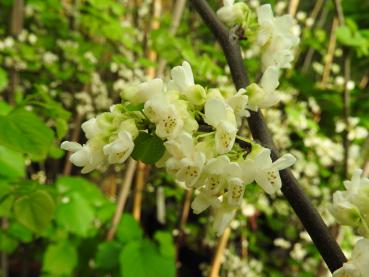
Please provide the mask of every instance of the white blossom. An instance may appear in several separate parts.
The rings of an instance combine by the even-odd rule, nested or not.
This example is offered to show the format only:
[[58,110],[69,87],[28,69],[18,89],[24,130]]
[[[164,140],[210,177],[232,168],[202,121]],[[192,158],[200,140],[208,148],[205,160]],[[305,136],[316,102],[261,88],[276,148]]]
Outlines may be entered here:
[[272,150],[264,148],[257,153],[255,157],[244,160],[240,162],[241,168],[242,168],[243,178],[245,181],[254,180],[263,190],[269,194],[274,194],[280,190],[282,184],[280,178],[279,171],[288,167],[294,164],[296,160],[295,157],[290,154],[286,154],[281,157],[273,162],[270,156]]
[[276,90],[279,85],[279,71],[277,67],[271,66],[266,69],[260,81],[259,85],[253,83],[247,87],[247,91],[249,96],[248,103],[248,107],[252,110],[256,111],[260,108],[268,108],[276,104],[280,101],[280,93]]
[[351,259],[347,262],[340,268],[333,273],[333,277],[364,277],[369,276],[369,239],[360,239],[356,244],[353,251]]
[[237,130],[237,126],[236,119],[234,113],[232,109],[228,104],[223,101],[219,99],[209,99],[205,104],[205,117],[204,119],[206,123],[212,126],[216,129],[215,138],[215,146],[216,150],[219,154],[223,154],[228,152],[232,149],[236,136]]
[[108,144],[106,144],[103,148],[104,153],[107,157],[109,163],[111,164],[118,163],[122,163],[127,160],[129,156],[130,156],[134,148],[134,143],[132,137],[132,136],[129,132],[125,131],[120,131],[117,138],[112,142]]

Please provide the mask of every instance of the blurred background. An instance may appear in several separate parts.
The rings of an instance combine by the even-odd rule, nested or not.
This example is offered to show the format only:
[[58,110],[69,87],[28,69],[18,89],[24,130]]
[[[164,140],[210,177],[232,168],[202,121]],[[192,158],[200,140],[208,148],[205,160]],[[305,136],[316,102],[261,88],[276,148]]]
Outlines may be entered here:
[[[167,79],[170,68],[187,60],[192,66],[196,82],[208,87],[232,88],[231,78],[221,49],[188,1],[143,0],[0,0],[0,214],[1,220],[0,243],[2,276],[206,276],[329,276],[325,266],[306,232],[284,198],[267,196],[255,184],[247,187],[243,204],[230,228],[220,239],[211,231],[211,211],[195,216],[189,208],[193,195],[174,183],[173,178],[163,171],[133,161],[84,175],[68,161],[68,155],[58,147],[62,140],[85,142],[80,127],[82,122],[104,111],[119,100],[120,94],[132,85],[157,76]],[[253,1],[246,1],[252,9],[264,3],[272,3],[276,15],[291,13],[299,24],[294,31],[300,34],[301,40],[293,68],[286,71],[281,81],[282,101],[280,105],[264,112],[269,127],[279,148],[296,156],[298,160],[293,170],[303,188],[310,197],[344,250],[348,255],[357,239],[349,228],[337,226],[327,210],[333,191],[342,188],[342,181],[348,178],[356,167],[364,168],[365,175],[369,174],[369,90],[369,1],[342,0],[342,9],[337,11],[335,1]],[[246,39],[242,44],[245,65],[252,81],[258,80],[259,72],[258,49],[252,49]],[[222,1],[208,1],[215,10],[222,6]]]

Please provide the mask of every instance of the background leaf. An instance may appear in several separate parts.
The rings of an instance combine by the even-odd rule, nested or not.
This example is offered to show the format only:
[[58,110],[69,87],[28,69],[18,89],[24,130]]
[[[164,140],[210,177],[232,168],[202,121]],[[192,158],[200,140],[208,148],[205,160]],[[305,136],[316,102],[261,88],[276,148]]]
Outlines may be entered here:
[[52,219],[54,214],[55,206],[53,199],[49,194],[49,193],[43,190],[38,190],[30,194],[23,196],[17,199],[14,204],[14,213],[18,221],[27,227],[35,232],[40,232],[48,226]]
[[34,113],[21,109],[17,109],[5,116],[0,116],[0,138],[0,144],[1,144],[17,151],[29,154],[33,159],[41,159],[45,157],[53,141],[53,131],[44,124]]
[[77,250],[72,244],[67,241],[63,241],[56,244],[52,244],[47,247],[43,260],[43,271],[56,275],[64,275],[71,276],[71,274],[78,261]]

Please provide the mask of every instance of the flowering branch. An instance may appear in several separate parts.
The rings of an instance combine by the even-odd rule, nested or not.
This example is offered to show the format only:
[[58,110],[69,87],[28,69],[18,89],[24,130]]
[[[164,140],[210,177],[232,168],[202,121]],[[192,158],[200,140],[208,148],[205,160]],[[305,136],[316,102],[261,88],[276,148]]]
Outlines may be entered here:
[[[285,169],[280,171],[282,183],[282,191],[285,196],[308,232],[324,260],[332,272],[341,267],[346,259],[337,243],[330,233],[322,219],[305,194],[299,186],[297,181],[289,169]],[[204,21],[218,40],[222,47],[230,68],[231,73],[236,89],[240,89],[245,88],[248,84],[247,74],[244,67],[240,49],[238,36],[231,32],[223,25],[209,6],[205,0],[192,0],[191,2]],[[274,161],[278,159],[278,152],[260,111],[250,111],[250,117],[247,118],[249,127],[254,139],[259,141],[266,147],[270,148],[272,152],[271,156]]]

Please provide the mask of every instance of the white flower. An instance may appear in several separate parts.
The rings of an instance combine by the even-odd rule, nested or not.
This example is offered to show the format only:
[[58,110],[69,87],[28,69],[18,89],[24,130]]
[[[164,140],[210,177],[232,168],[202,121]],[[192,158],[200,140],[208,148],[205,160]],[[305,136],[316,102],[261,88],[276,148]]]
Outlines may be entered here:
[[95,136],[100,132],[101,132],[101,128],[98,126],[96,118],[92,118],[82,124],[81,127],[84,132],[86,137],[89,139],[93,138]]
[[333,273],[333,277],[364,277],[369,276],[369,239],[360,239],[356,244],[353,251],[351,259],[347,262],[341,268],[337,270]]
[[352,177],[352,181],[344,181],[344,185],[347,191],[338,191],[333,194],[333,204],[329,207],[330,213],[334,216],[338,223],[351,226],[357,228],[358,233],[364,236],[368,237],[369,235],[369,179],[365,178],[361,178],[362,170],[360,169],[356,169]]
[[183,66],[178,66],[174,67],[171,71],[171,79],[168,84],[168,91],[178,91],[181,95],[185,96],[187,100],[191,103],[195,105],[201,105],[205,102],[206,94],[205,89],[199,85],[195,85],[192,70],[190,64],[185,60],[182,65]]
[[143,103],[151,99],[156,99],[165,97],[164,96],[164,85],[162,80],[158,78],[151,80],[139,84],[136,89],[124,91],[124,97],[134,104],[138,104]]
[[329,206],[329,210],[339,224],[347,225],[351,226],[356,227],[360,224],[360,212],[357,207],[350,202],[346,197],[346,193],[341,191],[336,191],[333,195],[333,205]]
[[280,101],[280,93],[276,90],[279,85],[279,71],[277,67],[271,66],[266,69],[260,81],[260,84],[258,85],[254,83],[247,87],[247,91],[249,95],[248,103],[248,107],[252,110],[256,111],[260,108],[267,108],[272,106],[276,104]]
[[224,206],[217,206],[219,207],[215,207],[215,212],[214,216],[213,229],[217,232],[217,236],[221,236],[224,232],[227,227],[228,227],[235,215],[236,211],[235,209]]
[[251,180],[255,180],[258,185],[266,192],[269,194],[273,194],[280,190],[282,184],[280,178],[279,171],[288,167],[294,164],[296,160],[295,157],[290,154],[286,154],[281,157],[273,162],[270,156],[272,150],[264,148],[259,151],[253,159],[248,158],[240,162],[240,167],[241,165],[243,175],[242,178],[245,182],[249,182],[251,178]]
[[164,143],[165,146],[168,152],[171,156],[166,162],[167,169],[174,175],[177,181],[184,182],[187,187],[193,187],[193,186],[199,178],[206,160],[205,154],[197,150],[193,143],[193,139],[191,135],[187,133],[182,133],[177,137]]
[[70,157],[70,161],[75,165],[79,167],[83,167],[84,168],[80,171],[84,174],[90,172],[95,169],[101,166],[104,160],[103,154],[101,150],[101,144],[95,140],[91,143],[84,144],[83,146],[78,143],[74,142],[64,141],[61,145],[62,149],[73,152],[73,153]]
[[247,14],[249,10],[248,6],[244,3],[242,2],[234,3],[234,0],[223,0],[223,2],[224,6],[220,8],[217,12],[217,14],[221,21],[222,21],[229,27],[231,27],[237,24],[242,25],[244,19],[247,18]]
[[175,89],[181,92],[189,91],[195,84],[193,75],[192,70],[190,64],[186,61],[184,61],[182,65],[183,66],[178,66],[174,67],[171,71],[171,76],[172,80],[169,81],[168,86],[170,88]]
[[159,137],[164,138],[173,138],[177,136],[181,131],[184,125],[184,122],[180,116],[176,108],[173,104],[168,103],[167,99],[160,99],[155,98],[150,100],[145,103],[144,108],[144,112],[149,119],[151,121],[156,124],[156,133]]
[[289,68],[290,64],[293,59],[293,48],[296,47],[299,42],[299,38],[293,33],[293,19],[291,15],[286,15],[274,18],[271,6],[267,4],[259,7],[257,10],[259,29],[257,35],[256,43],[263,48],[262,63],[264,69],[272,65],[282,68]]
[[245,190],[245,186],[240,178],[235,177],[228,179],[227,191],[224,195],[222,204],[215,206],[215,215],[214,220],[213,227],[216,231],[219,237],[229,225],[234,217],[236,210],[241,204]]
[[204,119],[206,123],[212,126],[216,129],[215,140],[215,146],[216,150],[219,154],[223,154],[229,152],[232,148],[236,137],[237,131],[237,125],[235,116],[233,111],[231,107],[223,101],[219,99],[209,99],[205,104],[205,117]]
[[[223,155],[212,159],[205,165],[203,169],[202,174],[195,185],[197,187],[203,187],[199,195],[197,195],[191,205],[192,208],[196,214],[200,213],[206,209],[210,206],[217,206],[221,203],[218,199],[219,194],[226,188],[230,181],[232,185],[235,181],[231,178],[236,178],[241,176],[241,169],[239,165],[235,162],[231,162],[227,156]],[[237,188],[230,184],[230,187],[232,190]]]
[[108,158],[108,162],[111,164],[118,163],[122,163],[128,159],[128,158],[131,154],[134,148],[134,143],[132,137],[130,133],[126,131],[120,131],[117,138],[112,142],[108,144],[106,144],[103,148],[104,153]]
[[246,90],[244,89],[240,89],[236,94],[228,98],[227,101],[228,105],[232,108],[236,117],[237,124],[238,128],[241,125],[243,116],[244,117],[249,117],[250,113],[247,109],[248,100],[248,96],[246,95],[245,94]]

